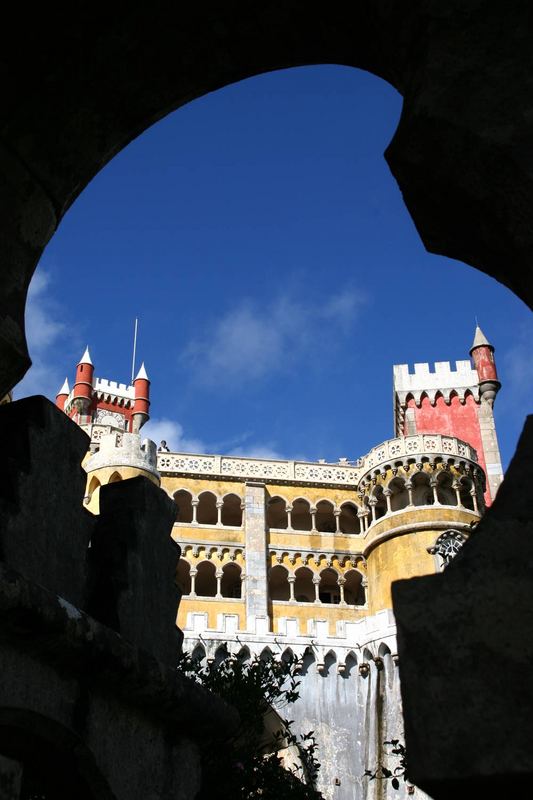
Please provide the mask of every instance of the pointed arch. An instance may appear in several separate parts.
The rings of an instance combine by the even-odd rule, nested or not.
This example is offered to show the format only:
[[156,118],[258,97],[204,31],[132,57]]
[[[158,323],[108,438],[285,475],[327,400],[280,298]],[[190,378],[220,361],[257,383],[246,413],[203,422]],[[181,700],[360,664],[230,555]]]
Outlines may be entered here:
[[110,484],[121,481],[123,480],[122,475],[117,471],[114,471],[109,479],[108,484]]

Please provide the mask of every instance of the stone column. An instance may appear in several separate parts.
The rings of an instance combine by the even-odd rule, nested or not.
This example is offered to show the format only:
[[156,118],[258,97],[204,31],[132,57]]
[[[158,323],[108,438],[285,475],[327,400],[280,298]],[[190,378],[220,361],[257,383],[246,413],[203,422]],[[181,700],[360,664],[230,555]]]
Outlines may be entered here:
[[334,513],[336,528],[336,534],[340,534],[341,533],[340,524],[340,520],[341,510],[339,509],[335,509],[333,513]]
[[291,602],[295,602],[295,598],[294,589],[295,581],[296,579],[294,575],[289,575],[288,578],[289,587],[290,593],[290,597],[289,601]]
[[222,500],[217,500],[216,502],[217,516],[217,522],[216,524],[219,528],[222,524],[222,521],[221,516],[222,512],[223,502]]
[[344,587],[346,580],[343,576],[339,576],[338,580],[337,582],[339,586],[340,598],[340,605],[346,605],[345,599],[344,596]]
[[312,579],[315,589],[315,602],[320,603],[319,592],[320,576],[316,574],[315,574]]
[[311,532],[315,533],[317,532],[316,525],[316,518],[317,510],[315,506],[311,506],[310,508],[311,520],[312,523],[311,528]]
[[405,484],[405,488],[407,489],[408,493],[409,503],[408,501],[408,506],[413,506],[413,485],[411,481],[406,481]]
[[192,524],[198,524],[197,521],[197,510],[199,503],[199,499],[193,499],[191,502],[193,514],[192,520]]
[[387,489],[384,489],[383,493],[386,499],[387,507],[387,513],[389,514],[392,512],[391,503],[392,490],[389,488],[385,488]]
[[286,507],[287,519],[287,528],[288,530],[292,530],[292,505],[287,505]]
[[437,485],[437,481],[436,477],[432,477],[430,480],[430,485],[432,489],[433,492],[434,504],[440,504],[440,502],[438,496]]
[[494,420],[492,403],[482,397],[478,412],[478,417],[483,448],[485,457],[488,487],[490,492],[491,499],[494,500],[497,490],[503,479],[503,470]]
[[195,580],[197,573],[197,569],[191,569],[190,572],[191,586],[190,597],[196,597],[195,584]]
[[247,579],[245,585],[245,593],[247,624],[247,630],[252,632],[269,625],[268,612],[267,552],[266,519],[266,506],[265,487],[263,483],[254,481],[247,481],[245,487],[245,518],[244,523],[245,529],[246,569]]
[[222,570],[217,570],[215,574],[217,584],[216,593],[216,598],[218,599],[222,598],[221,589],[221,582],[223,575],[223,574]]
[[377,503],[377,499],[376,497],[372,495],[369,499],[369,504],[371,512],[372,517],[372,521],[370,524],[374,523],[376,520],[376,513],[375,508]]

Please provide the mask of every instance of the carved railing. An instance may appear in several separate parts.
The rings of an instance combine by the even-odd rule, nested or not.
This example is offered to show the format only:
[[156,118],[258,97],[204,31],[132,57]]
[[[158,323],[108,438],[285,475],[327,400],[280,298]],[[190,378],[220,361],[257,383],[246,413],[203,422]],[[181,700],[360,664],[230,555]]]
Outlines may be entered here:
[[170,475],[177,474],[191,474],[216,477],[257,480],[285,481],[301,483],[350,486],[354,488],[361,474],[360,468],[347,464],[331,464],[311,462],[247,458],[227,456],[187,454],[181,453],[158,453],[158,471],[162,474]]
[[437,434],[419,434],[387,440],[371,450],[362,460],[362,467],[360,474],[385,463],[397,460],[417,458],[421,456],[440,456],[445,459],[451,457],[455,457],[477,463],[477,454],[474,448],[465,442],[454,437]]

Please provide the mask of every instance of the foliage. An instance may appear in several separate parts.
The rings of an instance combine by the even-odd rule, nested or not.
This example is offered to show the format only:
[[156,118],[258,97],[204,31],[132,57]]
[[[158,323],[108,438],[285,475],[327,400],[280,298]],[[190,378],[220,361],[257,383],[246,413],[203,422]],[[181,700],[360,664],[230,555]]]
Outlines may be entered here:
[[380,763],[375,770],[366,769],[364,775],[371,780],[390,780],[393,788],[397,790],[400,788],[400,780],[407,784],[408,793],[411,793],[412,785],[408,781],[406,774],[406,751],[405,746],[397,739],[393,739],[389,741],[384,741],[384,746],[390,746],[392,749],[384,754],[388,756],[393,756],[398,762],[392,770]]
[[[239,800],[323,800],[322,796],[314,787],[318,772],[317,747],[313,732],[298,736],[292,732],[292,722],[282,720],[278,712],[298,700],[298,674],[301,664],[293,654],[281,660],[255,658],[246,662],[227,655],[220,663],[203,664],[184,653],[177,668],[236,708],[240,717],[240,727],[231,737],[223,741],[215,739],[204,743],[204,771],[202,789],[196,800],[210,800],[214,797],[230,797]],[[287,769],[283,767],[279,752],[288,746],[298,750],[300,765]],[[271,729],[270,735],[265,735],[265,726]]]

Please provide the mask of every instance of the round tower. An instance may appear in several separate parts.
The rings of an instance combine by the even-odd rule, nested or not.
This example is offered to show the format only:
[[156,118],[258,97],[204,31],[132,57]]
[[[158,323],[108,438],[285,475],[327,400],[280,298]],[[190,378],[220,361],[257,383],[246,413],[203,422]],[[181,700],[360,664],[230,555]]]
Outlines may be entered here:
[[479,326],[477,324],[473,344],[470,351],[479,380],[479,391],[482,398],[492,406],[495,398],[501,386],[498,378],[494,356],[494,348],[489,342]]
[[56,405],[60,410],[65,411],[65,404],[69,394],[70,394],[70,388],[66,377],[62,386],[58,392],[56,396]]
[[134,403],[132,417],[132,429],[133,433],[138,433],[142,427],[149,419],[149,413],[150,401],[149,397],[150,391],[150,381],[147,375],[144,363],[143,361],[134,382]]
[[73,400],[72,405],[76,410],[80,417],[79,422],[82,423],[91,421],[87,417],[89,416],[93,393],[93,389],[94,367],[87,347],[77,366],[75,381],[73,388]]

